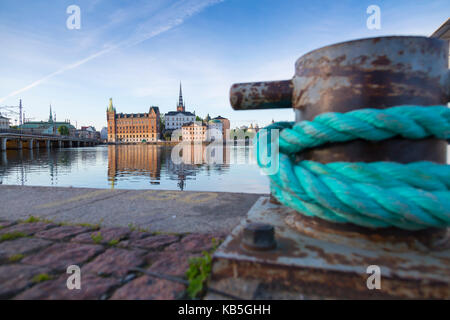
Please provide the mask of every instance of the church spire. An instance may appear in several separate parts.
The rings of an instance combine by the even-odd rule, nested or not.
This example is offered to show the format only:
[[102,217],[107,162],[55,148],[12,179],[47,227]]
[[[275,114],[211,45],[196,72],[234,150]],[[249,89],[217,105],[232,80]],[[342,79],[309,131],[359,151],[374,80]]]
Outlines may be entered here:
[[183,101],[182,90],[182,85],[180,80],[180,88],[179,95],[179,99],[177,107],[177,111],[182,112],[186,111],[185,110],[185,106]]
[[53,122],[52,110],[51,105],[50,103],[49,121],[50,123]]

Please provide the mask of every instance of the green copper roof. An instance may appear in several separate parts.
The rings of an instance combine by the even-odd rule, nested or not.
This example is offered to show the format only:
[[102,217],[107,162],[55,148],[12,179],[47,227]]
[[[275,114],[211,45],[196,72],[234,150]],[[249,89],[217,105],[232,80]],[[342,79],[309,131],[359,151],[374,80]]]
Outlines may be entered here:
[[31,122],[27,122],[21,125],[19,125],[19,128],[26,129],[39,129],[37,128],[43,129],[50,128],[48,127],[54,126],[58,127],[63,125],[68,127],[70,129],[75,129],[75,128],[72,124],[65,122],[46,122],[42,121],[38,122],[39,121],[35,121]]
[[107,112],[115,112],[115,108],[113,106],[112,98],[110,98],[109,101],[109,106],[107,110]]

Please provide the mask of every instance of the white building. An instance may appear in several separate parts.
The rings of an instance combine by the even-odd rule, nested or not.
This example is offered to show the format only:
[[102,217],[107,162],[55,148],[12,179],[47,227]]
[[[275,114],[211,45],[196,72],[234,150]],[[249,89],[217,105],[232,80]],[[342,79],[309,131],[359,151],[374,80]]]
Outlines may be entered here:
[[206,137],[207,141],[222,141],[223,139],[223,124],[221,121],[217,120],[210,120],[208,123],[207,131],[207,135]]
[[0,129],[9,129],[10,127],[9,122],[9,118],[5,117],[1,115],[0,116]]
[[185,124],[195,121],[195,114],[185,111],[185,105],[183,100],[182,93],[181,82],[180,85],[179,99],[176,111],[172,111],[165,114],[165,130],[175,130],[180,129]]
[[207,125],[202,122],[193,122],[185,124],[182,127],[182,139],[183,141],[194,142],[203,142],[207,140]]
[[189,112],[170,112],[165,114],[165,126],[166,130],[175,130],[179,129],[185,124],[196,121],[195,120],[195,115]]

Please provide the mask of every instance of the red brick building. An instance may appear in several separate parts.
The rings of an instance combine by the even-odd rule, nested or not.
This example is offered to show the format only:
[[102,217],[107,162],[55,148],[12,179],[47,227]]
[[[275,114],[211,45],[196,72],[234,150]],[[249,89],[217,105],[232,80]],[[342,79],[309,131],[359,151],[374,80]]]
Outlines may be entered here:
[[157,141],[160,137],[160,116],[159,107],[151,106],[148,113],[137,113],[129,114],[117,113],[111,98],[107,112],[108,134],[108,142],[120,143],[129,142],[140,142]]

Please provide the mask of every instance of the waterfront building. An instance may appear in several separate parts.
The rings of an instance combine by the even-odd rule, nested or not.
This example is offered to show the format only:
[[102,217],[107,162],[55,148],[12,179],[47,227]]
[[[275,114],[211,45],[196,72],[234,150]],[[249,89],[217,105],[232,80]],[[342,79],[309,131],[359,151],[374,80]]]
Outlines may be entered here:
[[56,121],[56,117],[52,114],[52,109],[50,105],[50,112],[48,121],[27,121],[21,125],[17,127],[23,131],[23,132],[35,134],[43,134],[60,135],[59,128],[63,126],[67,127],[69,132],[69,136],[75,136],[76,128],[71,124],[69,120],[61,121]]
[[221,122],[222,124],[222,128],[223,140],[226,140],[227,138],[227,132],[229,132],[230,128],[230,121],[226,118],[223,117],[219,115],[219,116],[214,118],[213,120],[217,120]]
[[224,137],[223,134],[223,123],[219,120],[217,119],[213,119],[208,122],[207,134],[206,139],[208,141],[222,140],[222,142]]
[[182,128],[182,139],[183,141],[194,142],[202,142],[207,141],[207,132],[208,126],[203,122],[198,122],[194,121],[196,122],[191,122],[183,125]]
[[108,142],[118,143],[127,142],[139,142],[158,141],[160,137],[160,115],[159,108],[155,106],[151,106],[148,113],[135,113],[131,114],[117,113],[111,98],[107,112],[108,134]]
[[5,117],[0,114],[0,129],[9,129],[10,127],[9,122],[9,118]]
[[190,123],[195,121],[195,113],[187,112],[185,108],[185,104],[183,99],[181,83],[180,84],[179,99],[177,104],[176,111],[172,111],[165,114],[165,129],[171,131],[181,129],[184,124]]
[[78,137],[84,139],[93,139],[100,140],[100,133],[97,131],[96,131],[95,127],[91,126],[82,126],[80,130],[77,130],[76,135]]
[[259,130],[259,128],[257,124],[256,125],[254,128],[253,124],[250,124],[250,126],[247,130],[248,133],[251,133],[256,134]]

